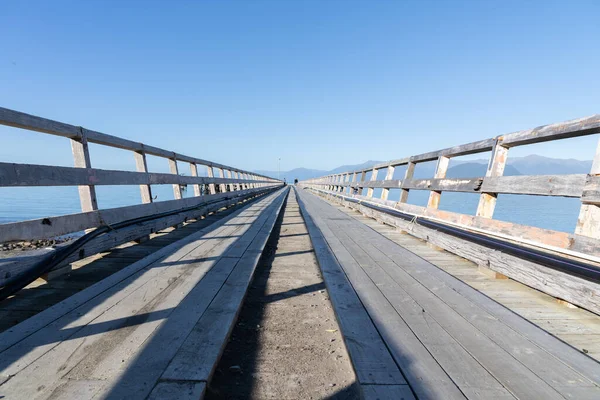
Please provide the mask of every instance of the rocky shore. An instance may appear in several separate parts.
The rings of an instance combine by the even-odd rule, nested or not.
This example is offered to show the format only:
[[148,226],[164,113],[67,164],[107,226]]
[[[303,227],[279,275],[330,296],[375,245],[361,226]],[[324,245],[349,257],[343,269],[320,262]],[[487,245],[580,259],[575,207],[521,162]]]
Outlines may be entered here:
[[43,239],[28,241],[6,243],[0,244],[0,252],[6,252],[25,251],[53,247],[59,244],[69,242],[75,239],[75,237],[69,236],[63,236],[65,237],[60,237],[48,239]]

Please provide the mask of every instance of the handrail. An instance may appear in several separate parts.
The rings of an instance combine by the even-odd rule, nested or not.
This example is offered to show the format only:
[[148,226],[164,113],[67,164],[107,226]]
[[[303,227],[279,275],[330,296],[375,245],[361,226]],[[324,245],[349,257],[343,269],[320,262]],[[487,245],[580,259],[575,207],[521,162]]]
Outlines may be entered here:
[[[388,203],[392,207],[401,210],[412,208],[415,213],[421,215],[435,214],[436,218],[453,223],[460,223],[510,235],[525,240],[533,241],[579,252],[600,254],[598,243],[600,236],[600,142],[589,174],[540,175],[530,176],[503,176],[510,148],[536,143],[572,138],[600,133],[600,113],[592,116],[538,127],[418,155],[388,161],[366,168],[329,175],[300,182],[301,186],[323,190],[333,193],[343,193],[349,196]],[[538,228],[494,220],[493,216],[498,194],[509,194],[568,197],[581,199],[581,209],[574,234]],[[491,151],[485,177],[446,178],[450,160],[454,157]],[[447,191],[479,194],[479,204],[475,215],[446,212],[438,210],[441,194]],[[427,179],[413,179],[415,165],[437,159],[434,177]],[[407,204],[409,190],[426,190],[431,193],[426,208]],[[400,199],[395,202],[387,201],[390,189],[401,189]],[[407,165],[403,179],[394,179],[395,166]],[[374,188],[382,188],[380,198],[374,198]],[[384,179],[377,177],[380,170],[387,172]],[[370,179],[365,179],[370,171]]]
[[[0,187],[34,186],[78,186],[82,212],[65,216],[56,216],[42,219],[0,224],[0,242],[46,238],[112,224],[137,216],[145,216],[156,213],[181,209],[203,203],[202,198],[228,192],[236,192],[250,196],[258,190],[279,187],[283,182],[271,177],[203,159],[192,157],[134,141],[72,125],[0,107],[0,125],[4,125],[63,137],[70,139],[75,167],[68,167],[0,162]],[[88,143],[93,143],[131,151],[136,164],[137,171],[108,170],[93,168]],[[140,185],[141,205],[99,210],[95,190],[97,185]],[[150,173],[147,167],[146,154],[168,159],[171,173]],[[154,202],[151,185],[172,184],[175,200]],[[179,175],[178,162],[189,163],[191,176]],[[182,198],[182,185],[193,185],[193,198]],[[198,164],[207,167],[207,177],[198,175]]]

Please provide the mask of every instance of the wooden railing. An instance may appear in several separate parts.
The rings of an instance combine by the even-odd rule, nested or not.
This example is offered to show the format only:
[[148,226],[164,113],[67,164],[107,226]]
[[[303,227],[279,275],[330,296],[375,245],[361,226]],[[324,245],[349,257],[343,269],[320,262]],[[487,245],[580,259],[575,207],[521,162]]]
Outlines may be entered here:
[[[140,238],[166,226],[179,224],[189,218],[193,218],[219,207],[224,206],[233,199],[251,196],[282,186],[282,182],[273,178],[199,158],[192,157],[95,131],[7,109],[0,107],[0,124],[68,138],[71,144],[75,167],[64,167],[0,162],[0,187],[45,186],[78,186],[82,213],[53,216],[39,219],[0,224],[0,243],[48,238],[114,224],[138,218],[190,209],[195,206],[199,208],[167,217],[121,232],[102,236],[88,246],[80,257],[102,251],[124,242]],[[136,164],[137,171],[108,170],[92,168],[88,142],[131,151]],[[141,204],[130,206],[99,210],[95,187],[100,185],[139,185]],[[168,159],[170,173],[148,173],[146,154]],[[169,184],[173,185],[174,200],[155,202],[152,195],[152,185]],[[0,286],[4,279],[20,271],[27,266],[3,264],[0,268]],[[191,176],[179,175],[178,162],[189,163]],[[182,185],[192,185],[194,197],[183,197]],[[198,176],[198,166],[207,167],[207,177]],[[207,204],[214,204],[209,207],[200,208]]]
[[[426,216],[473,230],[477,230],[557,251],[599,261],[600,253],[600,203],[600,143],[596,150],[590,174],[519,176],[503,176],[509,151],[513,147],[595,134],[600,133],[600,114],[589,117],[530,129],[436,151],[381,163],[369,168],[326,176],[301,182],[302,186],[338,193],[382,204],[418,216]],[[499,194],[509,194],[572,197],[581,199],[581,209],[574,234],[506,222],[492,219]],[[480,177],[448,179],[446,175],[451,158],[491,151],[486,176]],[[479,195],[479,202],[475,216],[438,210],[442,191],[471,193]],[[415,167],[420,163],[437,160],[437,165],[433,179],[413,179]],[[427,190],[431,193],[426,207],[407,204],[409,190]],[[389,189],[401,189],[399,201],[388,201]],[[397,166],[406,166],[404,179],[392,179]],[[382,188],[380,198],[374,198],[374,188]],[[381,171],[386,174],[384,179],[379,179]],[[372,175],[368,181],[366,177],[370,171]]]
[[[115,223],[123,220],[177,209],[200,203],[205,195],[270,187],[281,184],[276,179],[214,162],[184,155],[159,148],[79,127],[7,109],[0,107],[0,124],[63,137],[70,139],[75,167],[64,167],[0,162],[0,187],[31,186],[78,186],[82,212],[77,214],[4,224],[0,225],[0,242],[46,238]],[[95,187],[100,185],[139,185],[143,204],[106,210],[101,213],[95,213],[98,208]],[[131,151],[136,163],[137,171],[106,170],[93,168],[87,143],[93,143]],[[168,159],[171,173],[148,173],[146,154]],[[172,184],[175,201],[153,202],[152,185]],[[179,175],[178,162],[189,163],[191,176]],[[183,199],[181,185],[192,185],[194,197]],[[198,176],[198,165],[206,166],[208,178]]]

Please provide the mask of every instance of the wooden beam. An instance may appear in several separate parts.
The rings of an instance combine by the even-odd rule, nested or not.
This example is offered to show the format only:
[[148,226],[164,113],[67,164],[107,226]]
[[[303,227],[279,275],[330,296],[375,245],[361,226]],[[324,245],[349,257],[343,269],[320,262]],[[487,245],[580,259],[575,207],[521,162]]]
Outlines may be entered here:
[[[486,177],[498,177],[503,175],[508,155],[508,148],[502,146],[498,139],[494,143],[494,144],[486,172]],[[492,218],[494,211],[499,191],[498,190],[494,191],[489,188],[482,188],[482,193],[480,197],[476,215],[485,218]]]
[[[217,168],[218,173],[220,178],[224,178],[224,172],[223,168]],[[222,192],[226,192],[226,185],[224,184],[220,184],[220,191]]]
[[[207,166],[207,176],[211,178],[215,177],[214,176],[214,174],[213,167],[209,166]],[[211,183],[207,186],[209,186],[209,194],[214,195],[216,192],[215,184],[213,183]]]
[[[387,172],[385,177],[385,181],[389,181],[392,180],[395,168],[394,166],[390,165],[387,168]],[[385,187],[382,190],[381,195],[381,199],[386,200],[387,200],[389,193],[389,188]]]
[[[194,163],[190,163],[191,176],[196,177],[198,177],[198,172],[197,165]],[[193,184],[194,194],[195,197],[201,196],[201,189],[199,184]]]
[[[404,181],[411,180],[413,179],[416,163],[412,162],[409,162],[405,173]],[[407,203],[409,193],[409,189],[402,189],[400,198],[399,202],[403,203]]]
[[[177,161],[178,160],[169,158],[169,162],[170,172],[175,175],[179,176],[178,169]],[[173,187],[174,197],[176,200],[182,198],[182,193],[180,184],[177,183],[172,185]]]
[[[445,177],[449,164],[449,158],[445,156],[440,156],[438,159],[437,165],[435,173],[434,178],[440,179]],[[427,207],[432,208],[438,209],[439,203],[441,196],[441,191],[431,191]]]
[[[74,161],[74,166],[77,168],[83,168],[87,169],[91,168],[91,163],[87,138],[87,134],[85,130],[81,129],[79,138],[75,138],[71,139],[71,144]],[[84,212],[96,210],[98,209],[95,187],[94,185],[83,185],[78,187],[81,206],[81,210]]]
[[[576,234],[583,235],[595,238],[600,240],[600,205],[594,204],[587,204],[583,203],[581,207],[575,231]],[[600,176],[600,140],[599,140],[590,173],[590,177],[597,182],[596,177]],[[585,197],[589,199],[589,195]]]
[[[106,134],[60,122],[12,110],[0,107],[0,125],[9,126],[68,138],[81,140],[82,136],[82,131],[85,131],[87,142],[133,151],[142,151],[148,154],[165,158],[174,158],[183,162],[191,162],[209,167],[215,167],[228,169],[232,167],[207,160],[192,157],[151,146],[145,144]],[[265,176],[259,175],[263,178],[269,178]]]
[[501,136],[503,146],[507,147],[511,147],[554,140],[583,136],[600,133],[600,114],[568,121],[538,127]]
[[[134,154],[136,165],[136,171],[144,173],[148,173],[147,163],[146,156],[144,152],[134,152]],[[153,202],[151,187],[148,183],[139,185],[142,202],[144,204]]]

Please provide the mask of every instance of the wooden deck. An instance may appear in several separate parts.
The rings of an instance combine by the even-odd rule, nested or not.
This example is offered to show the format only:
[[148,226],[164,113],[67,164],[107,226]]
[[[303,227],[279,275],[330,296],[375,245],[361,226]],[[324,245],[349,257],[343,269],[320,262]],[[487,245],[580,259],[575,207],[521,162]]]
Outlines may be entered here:
[[205,217],[189,220],[178,227],[169,227],[149,235],[149,239],[139,243],[135,241],[128,242],[106,251],[69,264],[66,268],[69,272],[61,271],[54,271],[43,279],[38,279],[5,301],[0,302],[0,333],[96,283],[169,245],[185,238],[215,223],[234,212],[260,198],[256,197],[245,201],[241,201],[236,205],[213,212]]
[[593,399],[600,398],[600,364],[580,351],[570,346],[458,279],[361,222],[305,190],[299,190],[299,200],[349,352],[354,364],[359,381],[367,393],[385,390],[384,398],[410,398],[413,394],[418,398],[448,398]]
[[288,191],[283,188],[205,228],[159,250],[12,328],[0,334],[0,395],[8,399],[57,398],[77,399],[98,397],[119,398],[198,398],[202,396],[236,318],[255,268]]

